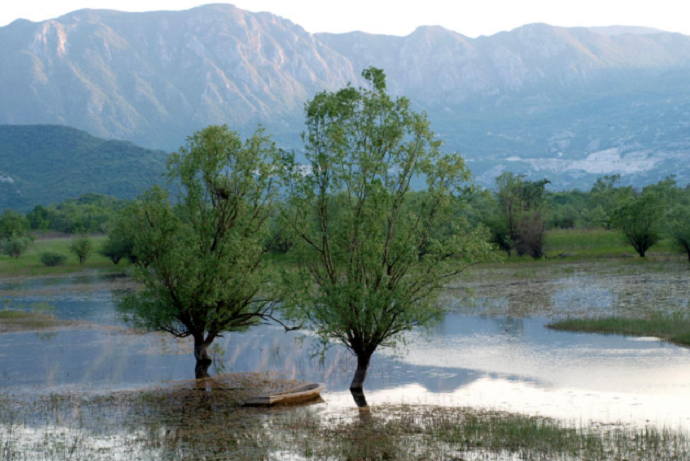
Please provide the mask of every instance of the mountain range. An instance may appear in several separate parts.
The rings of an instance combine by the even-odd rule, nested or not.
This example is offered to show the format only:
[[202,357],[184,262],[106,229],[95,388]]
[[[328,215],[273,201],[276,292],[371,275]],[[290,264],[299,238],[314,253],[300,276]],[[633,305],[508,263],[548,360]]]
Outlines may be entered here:
[[[260,123],[267,127],[281,147],[299,149],[303,103],[319,91],[361,84],[360,70],[372,65],[386,70],[390,92],[409,97],[417,109],[426,111],[447,149],[463,152],[479,183],[489,186],[502,171],[513,171],[537,178],[548,177],[556,188],[587,187],[600,175],[621,173],[623,182],[642,185],[675,173],[681,183],[690,181],[690,43],[690,36],[639,27],[569,28],[535,24],[475,39],[440,27],[425,26],[404,37],[361,33],[311,34],[290,21],[268,13],[252,13],[223,3],[176,12],[123,13],[115,11],[83,10],[38,23],[20,19],[0,29],[0,125],[57,124],[72,126],[103,138],[127,140],[151,149],[175,150],[190,133],[209,124],[225,123],[246,135]],[[15,177],[5,164],[0,164],[4,177]]]

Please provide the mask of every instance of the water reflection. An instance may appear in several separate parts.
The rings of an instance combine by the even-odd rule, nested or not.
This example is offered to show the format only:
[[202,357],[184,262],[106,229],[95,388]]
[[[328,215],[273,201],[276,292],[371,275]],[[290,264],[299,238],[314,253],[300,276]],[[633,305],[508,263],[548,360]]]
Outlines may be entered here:
[[[480,317],[464,314],[450,314],[426,336],[410,335],[406,350],[375,354],[365,386],[366,395],[353,395],[348,388],[357,361],[344,348],[334,347],[321,356],[315,356],[317,342],[305,332],[286,332],[280,327],[264,326],[217,340],[213,365],[202,373],[280,371],[286,378],[325,382],[328,390],[324,395],[326,409],[398,403],[485,407],[583,421],[654,423],[672,426],[690,426],[690,350],[647,339],[558,332],[544,328],[547,317],[516,318],[504,315],[496,317]],[[64,387],[103,390],[146,387],[160,382],[193,378],[196,362],[192,354],[192,344],[163,335],[141,335],[122,332],[122,323],[111,294],[87,297],[62,293],[55,303],[55,315],[63,319],[82,320],[98,325],[90,329],[55,332],[40,338],[31,332],[0,335],[0,387],[21,392],[51,392]],[[648,298],[634,291],[637,280],[641,291],[663,283],[660,278],[639,276],[621,291],[605,285],[610,282],[583,282],[586,276],[569,276],[538,286],[545,287],[547,294],[536,295],[537,286],[525,286],[523,294],[478,296],[478,303],[498,301],[514,308],[526,298],[551,305],[550,309],[562,310],[567,303],[578,308],[593,304],[603,309],[624,309]],[[687,293],[677,282],[664,299],[687,305]]]

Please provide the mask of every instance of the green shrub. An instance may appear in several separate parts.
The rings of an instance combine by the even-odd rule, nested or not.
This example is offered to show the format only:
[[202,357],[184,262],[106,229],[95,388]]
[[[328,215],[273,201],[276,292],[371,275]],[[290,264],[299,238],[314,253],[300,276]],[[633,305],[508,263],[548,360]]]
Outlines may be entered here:
[[2,252],[6,255],[14,258],[18,258],[28,250],[31,245],[32,241],[29,237],[20,237],[14,236],[9,239],[5,240],[2,244]]
[[51,251],[47,251],[40,255],[40,261],[46,266],[51,267],[60,266],[64,265],[67,259],[67,256],[61,253]]

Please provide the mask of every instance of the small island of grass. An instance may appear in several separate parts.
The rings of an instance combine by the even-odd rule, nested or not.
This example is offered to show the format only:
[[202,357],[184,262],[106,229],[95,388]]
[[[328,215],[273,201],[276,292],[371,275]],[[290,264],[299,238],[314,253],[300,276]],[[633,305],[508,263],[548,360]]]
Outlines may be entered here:
[[557,330],[579,332],[614,334],[634,336],[644,336],[661,338],[678,345],[690,346],[690,316],[684,315],[660,315],[647,318],[623,318],[611,316],[606,317],[586,318],[579,319],[575,318],[561,320],[547,325],[550,328]]
[[6,309],[0,311],[0,334],[7,333],[34,331],[43,331],[72,325],[73,322],[58,319],[52,315],[46,313]]

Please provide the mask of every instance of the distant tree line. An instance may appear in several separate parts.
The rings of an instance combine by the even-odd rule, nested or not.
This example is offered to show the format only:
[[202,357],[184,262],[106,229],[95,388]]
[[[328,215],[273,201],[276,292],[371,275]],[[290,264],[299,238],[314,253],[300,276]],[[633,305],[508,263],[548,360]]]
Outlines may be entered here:
[[479,193],[474,202],[478,219],[490,229],[491,242],[509,255],[513,253],[539,258],[544,255],[546,231],[552,229],[596,229],[619,230],[624,240],[643,258],[647,251],[665,237],[675,244],[678,250],[687,254],[690,260],[690,189],[679,187],[672,176],[641,189],[619,185],[620,175],[600,177],[590,191],[585,192],[577,190],[554,192],[546,191],[547,180],[531,181],[511,173],[505,173],[496,179],[497,186],[495,192],[484,191]]
[[[536,258],[544,256],[547,231],[555,229],[597,229],[620,230],[626,242],[641,256],[662,239],[667,238],[690,259],[690,187],[679,187],[673,176],[640,189],[620,184],[620,175],[604,176],[598,179],[589,191],[574,190],[553,192],[546,189],[551,182],[545,179],[533,181],[512,173],[504,173],[496,179],[495,189],[475,188],[465,191],[462,205],[455,215],[475,226],[484,225],[490,235],[489,242],[508,255],[529,256]],[[109,239],[97,250],[117,264],[124,259],[134,263],[133,242],[128,233],[128,217],[133,211],[133,201],[99,194],[86,194],[78,198],[47,206],[39,205],[25,215],[7,209],[0,217],[0,246],[4,254],[19,258],[33,242],[33,232],[58,232],[71,234],[96,233],[109,234]],[[282,227],[278,214],[274,209],[268,219],[270,252],[286,253],[294,246]],[[409,191],[410,202],[423,201],[424,192]]]
[[26,214],[30,229],[36,231],[52,231],[66,233],[107,233],[109,229],[109,224],[118,213],[127,205],[128,201],[118,199],[114,197],[100,194],[85,194],[75,199],[69,199],[61,203],[46,206],[38,205]]

